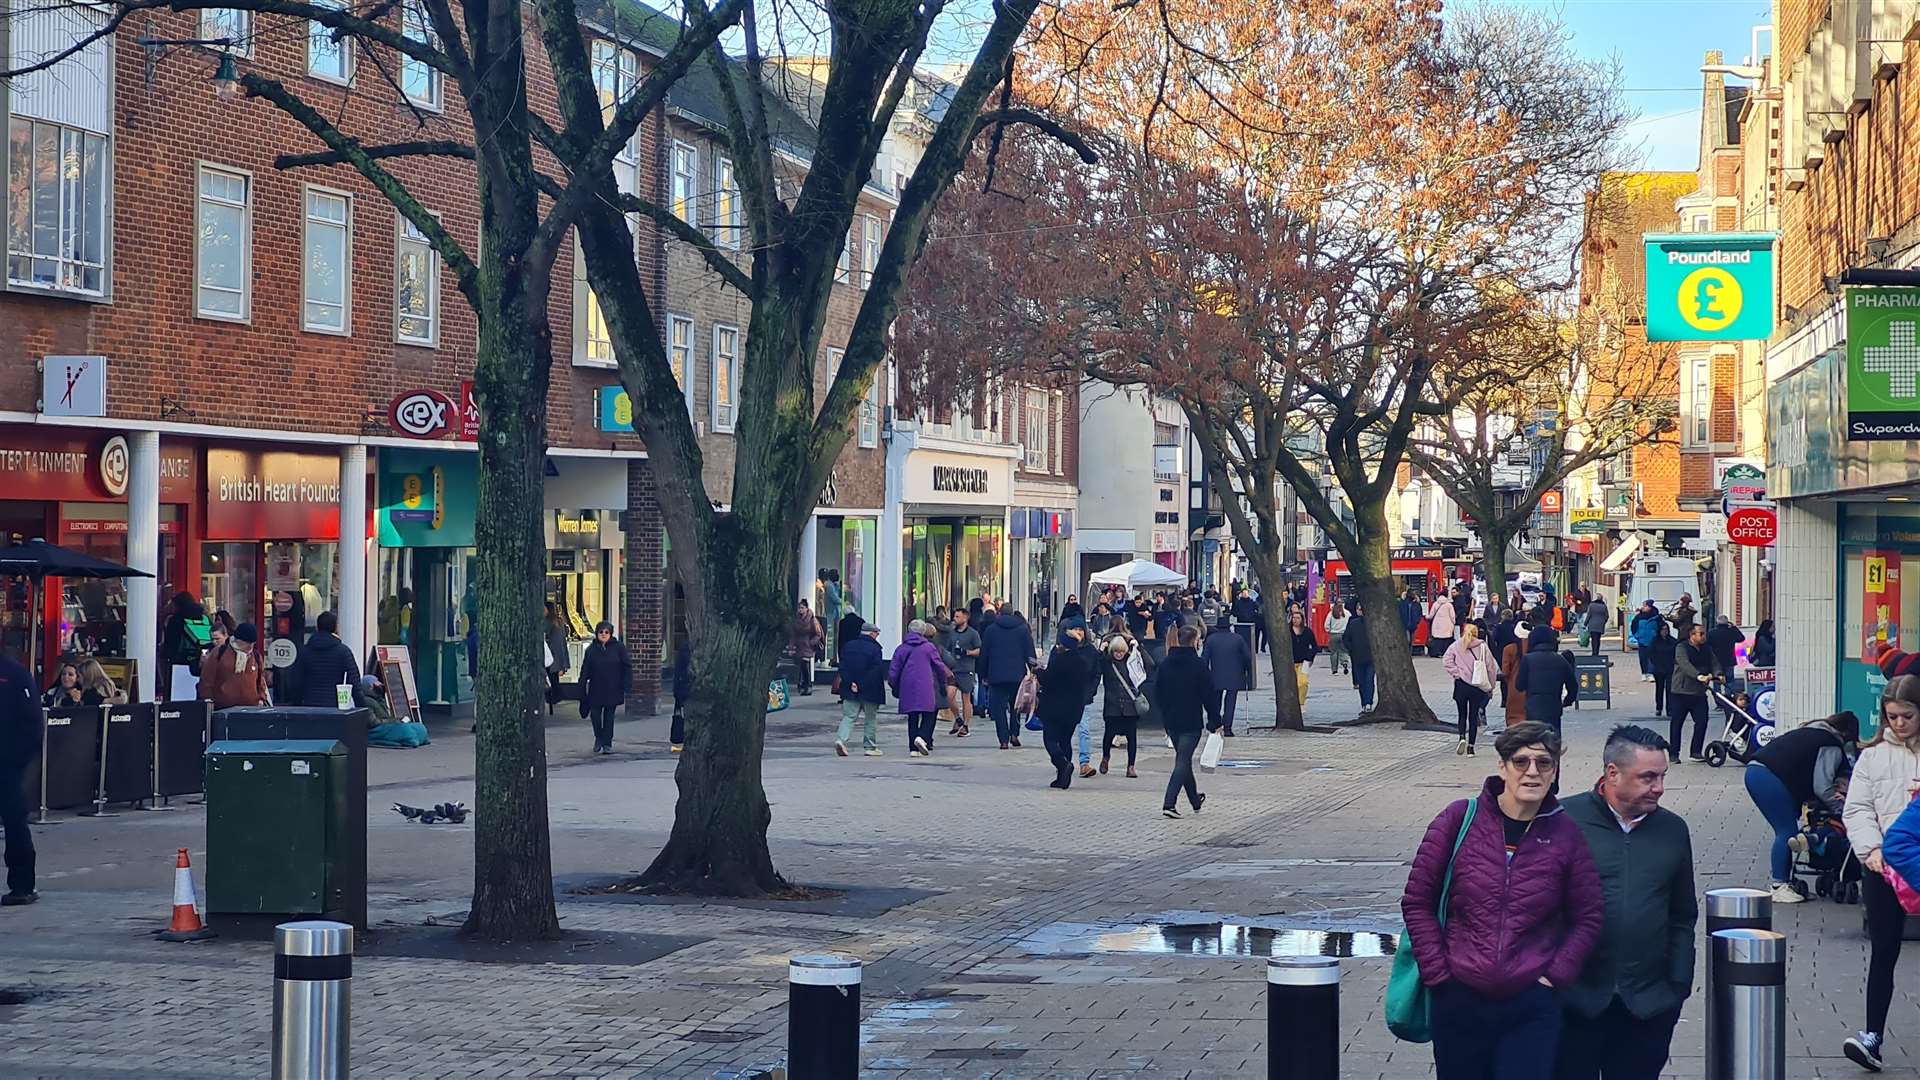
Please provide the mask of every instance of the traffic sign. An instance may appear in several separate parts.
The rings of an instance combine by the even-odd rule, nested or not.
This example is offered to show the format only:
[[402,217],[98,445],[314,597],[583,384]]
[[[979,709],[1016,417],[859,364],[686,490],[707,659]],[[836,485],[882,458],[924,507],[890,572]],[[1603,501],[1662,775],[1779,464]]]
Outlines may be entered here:
[[1774,545],[1777,535],[1777,517],[1772,509],[1757,507],[1744,507],[1735,510],[1728,518],[1728,535],[1733,542],[1745,546],[1766,547]]

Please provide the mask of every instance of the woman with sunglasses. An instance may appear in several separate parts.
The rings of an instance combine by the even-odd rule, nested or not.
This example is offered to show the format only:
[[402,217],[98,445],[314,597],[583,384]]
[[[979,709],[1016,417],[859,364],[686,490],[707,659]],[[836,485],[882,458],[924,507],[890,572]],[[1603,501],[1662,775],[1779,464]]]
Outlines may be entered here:
[[1438,1080],[1531,1080],[1542,1075],[1555,1053],[1562,1018],[1556,988],[1573,982],[1601,935],[1605,904],[1596,868],[1579,825],[1566,817],[1551,794],[1563,749],[1559,734],[1545,723],[1525,722],[1507,728],[1493,744],[1501,762],[1476,799],[1452,803],[1430,824],[1414,860],[1401,906],[1408,933],[1401,946],[1414,949],[1423,983],[1431,988],[1434,1058]]

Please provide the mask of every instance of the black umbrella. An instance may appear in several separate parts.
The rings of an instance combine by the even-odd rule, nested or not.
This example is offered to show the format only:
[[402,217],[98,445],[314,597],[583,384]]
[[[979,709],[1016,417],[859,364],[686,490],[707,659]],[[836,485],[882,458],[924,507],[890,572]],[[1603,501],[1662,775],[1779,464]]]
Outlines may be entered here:
[[36,660],[39,626],[38,594],[45,577],[76,578],[107,578],[154,577],[149,573],[53,545],[42,539],[35,538],[24,543],[0,548],[0,576],[24,576],[32,581],[28,604],[31,622],[28,635],[28,669],[33,671]]

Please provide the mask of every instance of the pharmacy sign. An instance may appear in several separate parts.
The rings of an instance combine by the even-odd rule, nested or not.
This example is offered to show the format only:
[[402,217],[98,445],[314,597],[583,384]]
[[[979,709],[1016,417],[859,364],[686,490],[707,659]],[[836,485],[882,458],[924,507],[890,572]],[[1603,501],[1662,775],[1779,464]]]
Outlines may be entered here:
[[1644,235],[1647,291],[1647,338],[1652,341],[1718,341],[1767,340],[1774,326],[1774,266],[1772,233],[1686,233]]
[[1848,440],[1907,440],[1920,438],[1920,288],[1905,287],[1855,288],[1846,290],[1846,431]]

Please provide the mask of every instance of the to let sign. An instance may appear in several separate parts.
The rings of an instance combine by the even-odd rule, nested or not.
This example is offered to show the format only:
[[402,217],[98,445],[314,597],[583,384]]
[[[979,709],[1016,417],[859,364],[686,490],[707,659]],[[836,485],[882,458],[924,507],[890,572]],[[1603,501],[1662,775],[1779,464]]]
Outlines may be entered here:
[[1727,519],[1727,533],[1731,541],[1742,546],[1767,547],[1775,543],[1777,535],[1777,518],[1774,510],[1757,507],[1747,507],[1735,510]]

